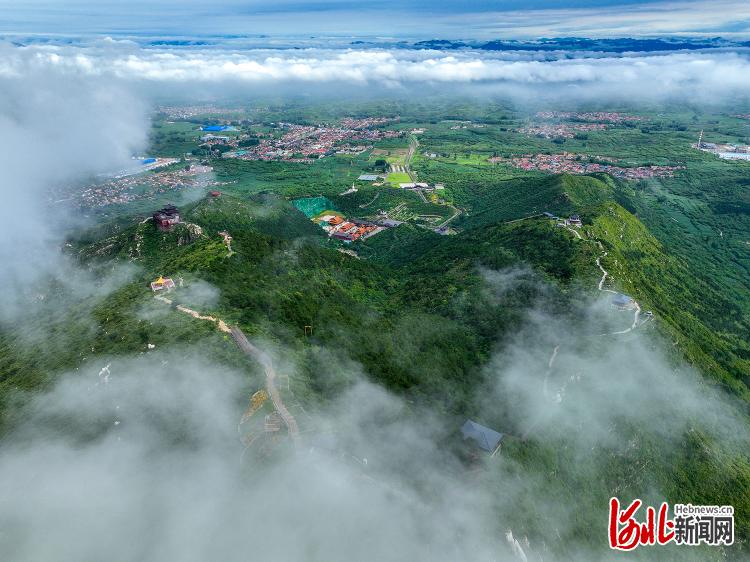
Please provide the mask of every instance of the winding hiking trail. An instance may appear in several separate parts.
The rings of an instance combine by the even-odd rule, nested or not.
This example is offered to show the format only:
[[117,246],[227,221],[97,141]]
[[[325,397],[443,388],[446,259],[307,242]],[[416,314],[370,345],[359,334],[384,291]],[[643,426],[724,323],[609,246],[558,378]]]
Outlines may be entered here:
[[[640,304],[636,301],[632,301],[635,303],[635,310],[633,322],[629,328],[619,331],[605,334],[601,334],[602,336],[611,335],[619,335],[626,334],[637,328],[640,316],[641,310]],[[601,259],[607,256],[608,252],[605,251],[601,256],[596,259],[596,263],[603,274],[599,282],[598,289],[601,292],[607,292],[617,294],[616,291],[604,288],[604,284],[609,274],[603,267],[601,264]]]
[[608,252],[605,251],[603,254],[596,259],[596,264],[603,274],[598,284],[598,290],[601,292],[609,292],[614,294],[616,292],[610,289],[604,289],[604,284],[609,274],[603,267],[601,264],[601,259],[607,256]]
[[[226,333],[231,333],[231,331],[227,324],[223,320],[210,316],[202,315],[196,311],[186,307],[183,305],[176,305],[176,309],[197,319],[209,321],[216,323],[219,330]],[[162,295],[158,295],[153,298],[169,305],[173,305],[173,301]]]
[[[251,343],[239,327],[229,327],[222,319],[211,316],[203,315],[196,311],[182,305],[176,305],[176,309],[197,319],[213,322],[221,332],[230,334],[237,345],[244,353],[261,364],[265,372],[266,378],[266,390],[271,399],[275,409],[279,414],[287,427],[289,435],[295,447],[299,445],[299,430],[296,420],[286,407],[276,386],[276,372],[271,359],[268,354]],[[154,298],[171,306],[174,302],[165,296],[159,295]]]
[[634,319],[632,325],[628,328],[624,330],[615,332],[609,335],[617,335],[624,334],[628,333],[637,328],[640,316],[641,310],[640,306],[636,301],[635,306],[635,310]]
[[285,406],[278,390],[275,384],[276,374],[272,361],[269,355],[252,344],[238,327],[232,327],[230,332],[234,340],[240,349],[248,355],[252,357],[262,365],[266,374],[266,389],[273,403],[274,407],[281,417],[288,429],[289,435],[296,447],[299,441],[299,430],[295,419]]
[[[580,378],[580,373],[571,377],[564,382],[557,392],[553,394],[550,392],[549,385],[550,378],[553,372],[554,364],[558,356],[560,349],[559,343],[554,348],[548,361],[548,365],[544,377],[542,387],[542,392],[545,399],[551,402],[558,404],[562,403],[564,399],[566,389],[570,383],[576,383]],[[577,235],[578,239],[597,244],[602,254],[596,258],[595,262],[602,275],[597,285],[598,292],[609,293],[616,295],[616,291],[605,287],[606,280],[611,277],[609,273],[602,265],[602,261],[608,254],[599,240],[585,239],[577,231],[567,228]],[[640,304],[633,300],[635,309],[634,317],[632,323],[628,328],[615,332],[600,334],[597,336],[601,337],[623,335],[635,330],[639,324],[641,309]],[[522,435],[522,439],[526,439],[531,432],[532,432],[542,420],[538,420],[531,424]],[[526,220],[524,218],[516,220]]]

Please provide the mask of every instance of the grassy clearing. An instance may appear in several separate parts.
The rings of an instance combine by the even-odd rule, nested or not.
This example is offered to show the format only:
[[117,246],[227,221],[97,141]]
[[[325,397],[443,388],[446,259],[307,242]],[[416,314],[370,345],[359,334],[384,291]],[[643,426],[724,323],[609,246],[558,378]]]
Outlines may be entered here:
[[393,172],[388,174],[386,181],[397,187],[401,183],[407,183],[411,182],[411,178],[407,173],[403,172]]

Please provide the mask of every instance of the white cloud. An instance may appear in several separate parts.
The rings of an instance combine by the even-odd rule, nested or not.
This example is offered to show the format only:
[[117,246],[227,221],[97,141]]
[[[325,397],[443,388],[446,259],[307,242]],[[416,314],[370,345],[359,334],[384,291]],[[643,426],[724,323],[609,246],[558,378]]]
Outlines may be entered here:
[[93,62],[79,53],[71,54],[70,64],[77,69],[74,74],[60,62],[69,56],[7,48],[0,49],[0,57],[5,63],[0,74],[0,126],[4,134],[0,140],[0,151],[3,155],[0,186],[0,264],[0,320],[17,307],[19,294],[40,292],[39,281],[46,274],[79,281],[63,258],[60,250],[61,224],[69,223],[70,217],[59,207],[49,209],[51,190],[64,183],[80,180],[88,175],[120,168],[128,161],[134,150],[146,142],[145,105],[129,95],[126,89],[112,80],[93,79]]
[[73,76],[110,78],[158,88],[190,83],[204,88],[232,86],[238,88],[296,85],[313,89],[318,86],[345,85],[370,88],[379,87],[399,88],[412,86],[459,87],[480,84],[501,93],[512,94],[536,89],[540,95],[561,95],[574,94],[579,99],[605,96],[625,100],[642,101],[703,96],[702,101],[713,102],[746,96],[750,86],[750,58],[742,52],[701,52],[608,56],[598,53],[587,54],[491,53],[471,50],[446,52],[374,49],[360,50],[184,50],[121,48],[108,44],[107,48],[33,47],[10,49],[0,64],[0,77],[16,76],[27,71],[44,72],[48,70]]

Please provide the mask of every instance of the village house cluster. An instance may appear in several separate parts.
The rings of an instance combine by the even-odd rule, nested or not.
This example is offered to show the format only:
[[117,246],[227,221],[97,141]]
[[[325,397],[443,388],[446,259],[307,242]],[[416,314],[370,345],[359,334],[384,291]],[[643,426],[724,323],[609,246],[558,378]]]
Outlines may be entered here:
[[673,177],[675,172],[684,168],[679,166],[661,166],[621,167],[601,162],[613,162],[612,159],[601,157],[592,158],[581,154],[563,153],[554,155],[542,154],[515,156],[509,159],[497,158],[489,159],[493,162],[506,162],[516,168],[526,171],[540,171],[553,173],[586,174],[601,172],[623,179],[637,180],[658,177]]
[[336,154],[353,155],[358,155],[364,152],[373,148],[373,145],[354,145],[346,144],[338,146],[336,150]]
[[258,145],[235,151],[225,153],[224,157],[248,160],[277,160],[307,162],[339,153],[358,154],[372,147],[371,143],[383,139],[400,137],[404,133],[400,131],[365,128],[381,124],[383,118],[374,119],[345,120],[350,126],[311,126],[288,123],[279,123],[278,127],[286,132],[279,138],[262,138]]
[[230,114],[234,113],[238,114],[244,111],[240,109],[223,108],[212,105],[195,105],[193,106],[161,106],[157,108],[158,112],[166,115],[169,119],[180,120],[190,119],[202,115],[213,115]]
[[344,118],[340,120],[340,123],[343,128],[355,130],[371,128],[398,121],[399,117],[398,116],[393,118],[385,117],[353,118]]
[[536,117],[542,119],[561,119],[614,124],[628,122],[635,122],[642,121],[643,117],[629,115],[616,112],[570,112],[548,111],[537,112]]
[[450,130],[457,130],[473,128],[485,128],[487,125],[479,123],[474,123],[470,121],[462,121],[457,124],[450,127]]
[[531,125],[518,129],[519,133],[529,136],[534,136],[548,139],[561,138],[574,138],[576,134],[581,132],[600,131],[607,129],[608,125],[603,123],[582,123],[578,124],[547,124]]
[[378,233],[386,228],[370,222],[357,219],[346,219],[340,215],[336,214],[326,214],[315,220],[328,235],[330,237],[347,242],[351,242],[360,239],[365,239]]
[[91,208],[131,202],[136,200],[152,198],[156,195],[186,188],[206,187],[218,184],[210,174],[213,170],[211,166],[197,165],[190,165],[177,170],[157,172],[117,178],[104,183],[89,186],[80,191],[78,196],[82,205]]

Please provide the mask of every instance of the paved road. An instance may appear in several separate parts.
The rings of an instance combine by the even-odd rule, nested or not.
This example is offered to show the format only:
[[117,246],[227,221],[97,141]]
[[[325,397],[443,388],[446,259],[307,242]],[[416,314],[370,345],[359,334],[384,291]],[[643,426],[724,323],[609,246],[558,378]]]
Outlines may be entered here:
[[445,227],[457,217],[461,214],[461,213],[460,209],[456,208],[457,207],[449,206],[454,210],[454,214],[445,221],[436,227],[438,229],[443,228]]
[[415,137],[411,136],[410,137],[409,151],[406,155],[404,169],[409,176],[412,182],[416,182],[415,176],[411,170],[410,167],[411,160],[419,143]]

